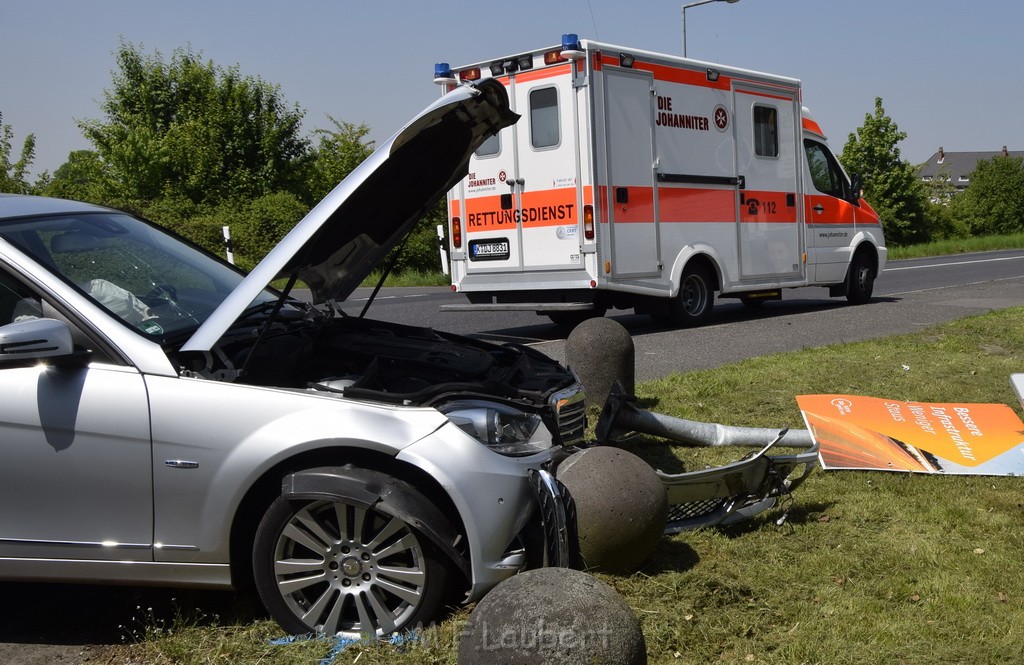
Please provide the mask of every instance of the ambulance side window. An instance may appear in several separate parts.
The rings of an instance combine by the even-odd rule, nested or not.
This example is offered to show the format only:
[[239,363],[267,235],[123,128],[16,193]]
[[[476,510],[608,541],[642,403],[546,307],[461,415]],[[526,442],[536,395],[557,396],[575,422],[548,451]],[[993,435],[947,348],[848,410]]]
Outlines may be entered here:
[[535,148],[550,148],[558,145],[560,140],[557,94],[556,88],[552,87],[533,89],[529,94],[530,104],[531,145]]
[[755,155],[762,157],[779,157],[778,131],[778,113],[775,107],[756,105],[753,108],[753,122]]
[[845,175],[832,154],[823,144],[805,138],[804,143],[808,167],[813,185],[818,192],[840,198],[847,198],[846,194],[849,188]]
[[500,133],[491,136],[482,143],[475,153],[476,157],[487,157],[497,155],[500,151]]

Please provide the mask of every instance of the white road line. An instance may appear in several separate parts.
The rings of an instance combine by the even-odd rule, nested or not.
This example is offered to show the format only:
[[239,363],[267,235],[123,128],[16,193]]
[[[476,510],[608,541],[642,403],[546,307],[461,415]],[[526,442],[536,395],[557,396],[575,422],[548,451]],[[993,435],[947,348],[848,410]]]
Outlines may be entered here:
[[1003,261],[1024,260],[1024,256],[1016,256],[1014,257],[1004,257],[963,261],[921,265],[890,268],[888,267],[882,271],[885,272],[899,271],[951,266]]
[[[425,293],[418,293],[414,294],[390,295],[378,295],[374,300],[383,300],[409,298],[424,297],[430,295]],[[365,301],[369,299],[367,296],[362,298],[353,298],[348,300],[347,302],[352,302]]]

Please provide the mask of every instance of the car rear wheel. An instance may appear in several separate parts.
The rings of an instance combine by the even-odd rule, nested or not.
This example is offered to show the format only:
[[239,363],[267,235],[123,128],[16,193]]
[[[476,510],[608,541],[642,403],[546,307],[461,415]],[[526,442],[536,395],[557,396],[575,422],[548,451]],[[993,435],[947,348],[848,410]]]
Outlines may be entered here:
[[258,529],[253,553],[255,581],[260,597],[273,618],[290,633],[384,635],[430,621],[442,610],[450,571],[432,543],[401,518],[343,500],[290,500],[281,496],[269,507]]

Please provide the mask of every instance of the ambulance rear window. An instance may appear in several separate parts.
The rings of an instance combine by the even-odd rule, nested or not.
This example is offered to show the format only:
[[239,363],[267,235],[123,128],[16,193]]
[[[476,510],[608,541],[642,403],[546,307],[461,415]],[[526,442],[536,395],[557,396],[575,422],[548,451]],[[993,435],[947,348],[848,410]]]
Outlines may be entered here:
[[779,153],[778,136],[778,115],[775,107],[756,105],[753,108],[753,118],[755,155],[762,157],[778,157]]
[[533,89],[530,93],[530,109],[531,143],[534,148],[544,148],[557,146],[560,140],[558,119],[557,90],[553,87]]

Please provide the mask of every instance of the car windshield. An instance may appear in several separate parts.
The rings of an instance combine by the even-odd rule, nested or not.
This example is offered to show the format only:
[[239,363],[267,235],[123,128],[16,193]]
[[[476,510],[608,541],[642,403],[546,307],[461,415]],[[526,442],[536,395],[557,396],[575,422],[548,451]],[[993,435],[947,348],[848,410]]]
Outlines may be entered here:
[[[0,236],[21,249],[130,327],[158,340],[197,328],[242,280],[243,274],[178,238],[128,215],[111,212],[38,217],[0,221]],[[277,299],[274,293],[264,290],[253,304],[257,305]]]

